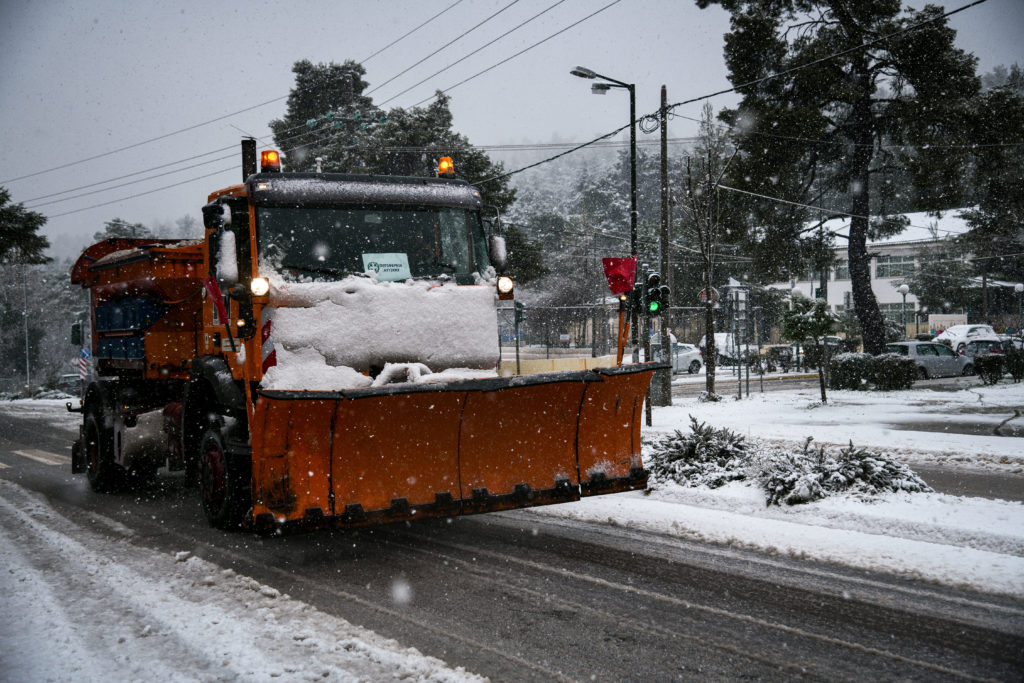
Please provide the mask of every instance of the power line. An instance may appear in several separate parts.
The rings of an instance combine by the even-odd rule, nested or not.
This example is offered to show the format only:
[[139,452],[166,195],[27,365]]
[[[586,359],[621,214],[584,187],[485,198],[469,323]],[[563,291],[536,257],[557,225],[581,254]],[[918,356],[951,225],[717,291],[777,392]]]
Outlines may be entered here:
[[50,215],[48,218],[55,218],[70,215],[84,211],[94,209],[162,191],[169,188],[176,187],[225,173],[238,170],[233,167],[231,168],[223,169],[207,174],[201,176],[197,176],[174,184],[164,185],[155,189],[137,193],[132,195],[68,211],[63,213]]
[[[821,207],[770,196],[719,184],[716,188],[739,193],[779,203],[820,211],[835,216],[839,216],[851,218],[859,218],[867,220],[871,220],[871,216],[866,216],[828,209]],[[935,229],[938,232],[943,232],[953,235],[957,235],[962,234],[952,230],[941,230],[936,227],[911,224],[907,223],[908,227],[912,227],[929,230]],[[901,214],[889,214],[892,215],[903,215]]]
[[377,56],[433,21],[464,1],[462,0],[456,0],[455,2],[431,17],[424,22],[380,49],[363,59],[360,63],[362,64]]
[[[461,85],[462,85],[512,60],[533,49],[599,14],[622,1],[620,0],[614,0],[583,18],[571,24],[505,59],[498,62],[475,74],[439,92],[446,93]],[[413,105],[414,107],[419,106],[432,99],[437,96],[435,94],[420,101]]]
[[[234,145],[184,159],[168,163],[96,182],[41,196],[24,200],[26,204],[98,186],[169,167],[231,149],[236,149]],[[94,191],[86,194],[93,194],[118,188],[146,180],[152,179],[173,173],[185,171],[192,169],[194,165],[162,174]],[[38,204],[28,208],[35,208],[72,199],[76,197],[67,198]],[[215,159],[197,164],[199,166],[228,159],[232,156],[219,157]]]
[[404,94],[462,62],[529,23],[566,1],[564,0],[558,0],[558,1],[487,43],[460,58],[460,59],[437,71],[379,104],[383,106]]
[[110,187],[102,188],[67,197],[52,200],[40,203],[30,207],[28,207],[34,210],[44,206],[48,206],[85,197],[144,182],[179,173],[190,171],[197,167],[228,160],[236,157],[236,154],[231,154],[202,162],[192,166],[176,169],[153,175],[148,176]]
[[[501,14],[522,0],[512,0],[512,1],[452,40],[446,42],[445,47],[452,45],[468,35],[500,14]],[[436,50],[432,52],[382,83],[379,84],[364,95],[368,96],[385,86],[432,57],[436,56]]]
[[101,153],[93,155],[87,158],[63,164],[39,171],[5,180],[0,180],[0,185],[25,179],[64,169],[133,149],[214,123],[279,101],[287,98],[287,96],[282,96],[218,117],[145,140]]
[[[886,41],[903,34],[920,28],[983,3],[988,0],[976,0],[971,3],[919,23],[848,49],[828,55],[804,64],[732,87],[665,106],[666,115],[678,107],[709,99],[778,78],[795,72],[856,51],[865,49],[877,43]],[[509,177],[552,161],[614,135],[645,119],[656,117],[661,113],[661,107],[657,112],[639,117],[628,124],[568,151],[501,175],[475,181],[474,184],[482,184]]]
[[[133,149],[214,123],[287,99],[290,95],[284,95],[226,114],[167,133],[88,157],[9,179],[0,180],[0,185],[5,185],[9,183],[30,178],[68,168]],[[364,63],[396,44],[462,2],[464,0],[457,0],[446,8],[415,28],[363,60]]]
[[[790,136],[768,133],[760,131],[750,131],[742,134],[746,135],[754,135],[776,139],[815,143],[819,144],[848,147],[867,147],[872,148],[876,147],[874,143],[856,143],[848,141],[819,139],[796,136]],[[935,149],[970,149],[1000,147],[1011,147],[1024,145],[1024,140],[1015,142],[991,143],[972,143],[943,145],[929,143],[928,147]],[[915,145],[905,144],[879,144],[877,147],[881,149],[915,149]],[[724,123],[708,122],[712,126],[734,133],[736,132],[736,127]],[[680,118],[703,124],[705,122],[701,119],[672,112],[670,118]]]

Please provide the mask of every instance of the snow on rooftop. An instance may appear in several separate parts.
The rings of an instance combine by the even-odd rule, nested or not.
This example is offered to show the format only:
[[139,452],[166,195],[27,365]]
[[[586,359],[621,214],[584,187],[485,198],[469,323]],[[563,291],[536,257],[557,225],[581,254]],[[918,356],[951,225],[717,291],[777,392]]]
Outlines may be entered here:
[[[903,214],[909,221],[909,225],[898,234],[879,239],[870,240],[868,244],[896,244],[933,241],[959,236],[967,232],[969,227],[962,213],[967,209],[956,209],[942,212],[937,216],[927,212],[916,212]],[[830,219],[824,223],[824,230],[843,237],[849,237],[850,217]]]

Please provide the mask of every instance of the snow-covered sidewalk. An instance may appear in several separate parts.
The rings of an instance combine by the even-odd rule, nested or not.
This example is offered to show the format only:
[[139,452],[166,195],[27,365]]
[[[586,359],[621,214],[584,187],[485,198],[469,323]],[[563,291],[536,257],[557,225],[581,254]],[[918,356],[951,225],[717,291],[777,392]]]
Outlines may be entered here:
[[[726,544],[836,563],[982,591],[1024,597],[1024,503],[934,494],[887,494],[868,501],[848,494],[797,506],[767,506],[765,494],[752,483],[735,482],[716,489],[667,486],[654,492],[597,497],[570,504],[532,509],[525,513],[620,525],[674,537]],[[911,466],[924,463],[1019,476],[1024,470],[1024,438],[989,435],[944,434],[942,427],[967,420],[984,432],[1019,419],[1024,405],[1024,384],[1001,384],[989,387],[977,386],[959,391],[829,392],[829,405],[820,405],[818,389],[755,393],[745,399],[703,403],[693,399],[675,400],[675,406],[653,409],[653,427],[644,430],[647,437],[690,428],[690,416],[717,428],[728,428],[751,438],[799,446],[810,436],[814,444],[857,445],[892,455]]]

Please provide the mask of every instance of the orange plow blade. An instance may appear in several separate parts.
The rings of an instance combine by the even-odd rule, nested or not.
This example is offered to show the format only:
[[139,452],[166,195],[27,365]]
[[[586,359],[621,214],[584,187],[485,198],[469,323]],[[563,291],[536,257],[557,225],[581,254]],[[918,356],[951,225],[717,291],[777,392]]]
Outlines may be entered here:
[[356,526],[436,516],[451,516],[577,500],[582,496],[645,488],[647,477],[640,457],[640,423],[644,396],[653,372],[661,366],[652,363],[584,371],[462,381],[431,385],[404,385],[334,392],[260,391],[253,420],[253,524],[261,530],[289,526]]

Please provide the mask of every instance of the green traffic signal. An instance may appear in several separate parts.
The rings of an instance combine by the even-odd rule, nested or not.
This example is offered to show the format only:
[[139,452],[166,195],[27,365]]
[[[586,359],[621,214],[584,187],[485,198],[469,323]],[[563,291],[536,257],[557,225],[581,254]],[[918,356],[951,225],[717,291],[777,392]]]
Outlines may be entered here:
[[657,314],[660,310],[661,306],[661,302],[656,300],[649,301],[648,310],[649,314]]

